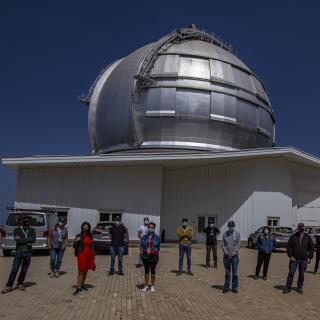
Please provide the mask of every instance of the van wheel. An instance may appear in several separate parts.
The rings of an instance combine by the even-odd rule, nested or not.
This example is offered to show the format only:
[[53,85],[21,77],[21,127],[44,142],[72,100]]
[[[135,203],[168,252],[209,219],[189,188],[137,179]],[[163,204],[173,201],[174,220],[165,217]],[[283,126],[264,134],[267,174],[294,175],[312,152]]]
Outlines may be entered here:
[[254,247],[254,245],[252,239],[249,239],[248,242],[248,248],[253,249]]
[[11,250],[5,249],[3,251],[3,256],[6,257],[10,257],[11,255]]

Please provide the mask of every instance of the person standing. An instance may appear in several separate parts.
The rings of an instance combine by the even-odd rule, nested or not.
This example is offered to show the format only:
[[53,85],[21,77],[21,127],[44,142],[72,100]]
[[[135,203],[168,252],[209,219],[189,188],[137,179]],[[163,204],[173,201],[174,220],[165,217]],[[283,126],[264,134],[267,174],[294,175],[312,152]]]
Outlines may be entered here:
[[118,257],[118,274],[120,275],[124,275],[123,270],[123,258],[125,247],[125,243],[127,240],[127,230],[123,224],[122,225],[120,217],[115,218],[115,223],[111,228],[109,232],[110,233],[111,245],[110,249],[111,259],[111,264],[110,268],[109,275],[114,275],[114,269],[115,259],[117,255]]
[[138,237],[140,240],[139,254],[138,261],[136,265],[136,267],[141,267],[143,265],[142,262],[142,256],[143,252],[141,244],[141,240],[143,236],[147,234],[148,232],[147,228],[149,223],[149,218],[145,216],[143,225],[140,226],[138,230]]
[[290,259],[289,264],[289,271],[286,284],[283,293],[285,294],[290,292],[294,276],[298,267],[299,273],[297,284],[297,292],[301,294],[303,293],[304,275],[308,263],[310,263],[313,257],[314,253],[314,247],[312,239],[309,235],[304,232],[304,224],[299,222],[298,227],[298,231],[292,235],[289,239],[287,246],[287,254]]
[[77,295],[83,290],[87,291],[88,289],[84,285],[85,279],[86,281],[88,270],[93,270],[94,271],[96,267],[95,264],[95,253],[93,245],[93,237],[91,231],[91,226],[88,221],[81,224],[81,230],[80,234],[77,234],[74,242],[75,254],[77,257],[78,268],[77,287],[73,295]]
[[182,225],[177,228],[177,234],[179,242],[179,269],[177,275],[181,275],[183,270],[183,264],[184,254],[186,254],[187,260],[187,273],[192,276],[193,274],[191,270],[191,260],[192,244],[192,240],[193,232],[192,228],[188,223],[188,219],[183,217],[182,221]]
[[21,226],[14,229],[14,237],[16,244],[16,250],[11,271],[9,278],[6,284],[6,288],[0,292],[4,294],[11,291],[17,274],[21,266],[20,274],[19,274],[17,286],[19,290],[25,290],[24,281],[28,270],[30,265],[32,254],[32,244],[35,243],[36,237],[36,233],[34,228],[29,227],[30,222],[30,218],[27,216],[23,216],[21,222]]
[[316,252],[316,259],[315,263],[314,274],[316,274],[318,270],[320,257],[320,237],[318,234],[316,237],[316,242],[315,246]]
[[145,285],[142,291],[145,292],[149,290],[149,275],[151,271],[151,289],[150,287],[151,292],[155,292],[155,286],[154,288],[156,277],[156,266],[159,260],[159,255],[161,239],[158,234],[157,236],[155,233],[156,224],[151,221],[148,225],[148,233],[142,237],[141,241],[142,251],[143,249],[142,260],[144,265],[145,271]]
[[60,269],[65,249],[67,245],[68,237],[68,233],[65,227],[63,219],[59,219],[57,223],[53,229],[49,231],[48,242],[48,247],[50,251],[50,263],[51,271],[50,276],[51,278],[55,277],[59,277],[60,273]]
[[231,270],[232,272],[232,293],[238,293],[238,275],[237,271],[239,262],[239,257],[238,253],[240,248],[240,244],[241,238],[239,232],[235,230],[235,225],[234,221],[229,221],[227,225],[229,229],[223,234],[222,241],[222,248],[224,256],[223,260],[225,269],[225,280],[223,292],[224,294],[230,290],[230,286]]
[[213,254],[214,268],[217,268],[217,235],[221,234],[219,229],[215,227],[214,222],[209,220],[208,226],[204,229],[203,230],[203,231],[206,235],[206,267],[209,268],[210,264],[210,258],[211,250]]
[[274,238],[270,235],[271,230],[267,225],[263,230],[263,234],[258,237],[256,244],[258,251],[257,263],[256,270],[254,278],[256,281],[259,277],[259,275],[262,264],[263,264],[263,280],[267,280],[267,274],[270,260],[272,252],[275,248],[276,246],[276,242]]

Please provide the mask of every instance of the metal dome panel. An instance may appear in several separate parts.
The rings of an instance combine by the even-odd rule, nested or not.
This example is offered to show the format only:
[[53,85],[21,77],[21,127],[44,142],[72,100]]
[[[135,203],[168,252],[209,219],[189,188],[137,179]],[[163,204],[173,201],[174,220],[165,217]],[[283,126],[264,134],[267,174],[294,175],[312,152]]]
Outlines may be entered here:
[[177,148],[215,150],[235,150],[245,148],[271,147],[274,143],[274,114],[262,83],[243,62],[233,55],[229,48],[211,35],[193,27],[174,31],[156,42],[139,49],[108,67],[95,83],[95,88],[89,99],[89,134],[93,153],[101,153],[118,150],[153,148]]

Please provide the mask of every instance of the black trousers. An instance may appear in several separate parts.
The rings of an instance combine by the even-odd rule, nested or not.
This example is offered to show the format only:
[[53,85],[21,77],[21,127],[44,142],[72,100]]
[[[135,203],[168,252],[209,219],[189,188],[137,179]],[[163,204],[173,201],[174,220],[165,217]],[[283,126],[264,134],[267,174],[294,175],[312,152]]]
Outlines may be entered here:
[[316,273],[318,271],[319,265],[320,256],[320,252],[316,252],[316,256],[315,267],[314,272]]
[[210,256],[212,250],[213,253],[213,257],[214,265],[217,265],[217,245],[206,245],[206,265],[209,266],[210,264]]
[[24,253],[16,253],[14,258],[11,272],[8,281],[6,285],[8,287],[12,287],[17,274],[21,266],[21,270],[18,279],[18,285],[23,284],[29,267],[30,266],[31,258],[32,254],[28,252]]
[[269,264],[271,256],[271,253],[265,253],[258,251],[258,256],[256,270],[256,276],[258,277],[259,275],[262,264],[263,264],[263,277],[266,277],[267,275]]

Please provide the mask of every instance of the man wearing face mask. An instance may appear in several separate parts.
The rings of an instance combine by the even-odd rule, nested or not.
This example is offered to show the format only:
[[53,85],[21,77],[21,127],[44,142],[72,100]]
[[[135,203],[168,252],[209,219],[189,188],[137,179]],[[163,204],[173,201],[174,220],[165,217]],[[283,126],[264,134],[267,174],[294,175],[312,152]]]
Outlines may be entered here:
[[229,221],[227,225],[229,229],[223,234],[222,241],[222,248],[224,256],[223,260],[225,269],[225,280],[223,292],[224,294],[230,290],[230,286],[231,270],[232,272],[232,293],[238,293],[238,275],[237,271],[239,262],[239,258],[238,253],[240,248],[240,244],[241,238],[239,232],[235,230],[235,225],[234,221]]
[[258,257],[257,262],[256,271],[254,279],[257,280],[259,277],[260,270],[263,263],[263,280],[267,280],[267,273],[270,260],[272,252],[275,248],[276,246],[276,242],[274,238],[270,235],[270,229],[267,225],[263,230],[263,234],[258,237],[256,245],[258,250]]
[[290,292],[294,276],[298,267],[299,273],[297,285],[297,292],[303,294],[304,274],[308,265],[313,257],[314,253],[314,247],[312,239],[309,235],[304,233],[304,224],[299,222],[298,227],[298,231],[290,237],[287,246],[287,254],[290,259],[289,264],[289,271],[285,288],[284,287],[283,293],[285,294]]
[[118,256],[118,274],[120,275],[124,275],[123,270],[123,262],[124,248],[127,235],[127,230],[125,226],[121,223],[121,221],[120,217],[116,217],[115,222],[115,223],[111,228],[109,232],[110,233],[111,245],[110,251],[111,255],[111,265],[109,273],[110,276],[114,274],[114,271],[115,257]]
[[[148,229],[149,219],[150,218],[146,217],[145,216],[143,225],[140,226],[138,230],[138,238],[141,240],[143,236],[147,234],[148,232],[147,227]],[[143,249],[142,251],[141,241],[140,244],[139,250],[140,250],[137,264],[136,265],[137,268],[142,266],[142,257]]]
[[48,242],[48,247],[50,251],[50,265],[51,271],[50,276],[51,278],[56,277],[58,278],[60,274],[60,269],[65,249],[67,245],[68,237],[68,233],[66,228],[65,228],[63,219],[59,219],[57,223],[53,229],[49,231]]
[[13,262],[12,269],[8,280],[5,289],[0,292],[4,294],[11,291],[17,274],[21,266],[21,270],[18,278],[18,282],[17,286],[19,290],[25,290],[24,282],[28,269],[30,265],[32,253],[32,243],[34,243],[36,239],[36,234],[35,229],[29,227],[30,222],[30,218],[26,215],[22,220],[21,226],[15,229],[14,230],[14,237],[16,244],[16,251],[15,256]]
[[191,226],[188,223],[188,219],[183,217],[182,222],[182,226],[178,227],[177,231],[177,235],[179,240],[179,269],[177,275],[181,275],[183,270],[183,264],[184,254],[186,254],[187,260],[187,273],[192,276],[193,274],[191,270],[191,261],[192,241],[193,231]]
[[214,268],[217,268],[217,235],[221,234],[220,233],[220,229],[216,228],[213,221],[209,220],[208,228],[207,226],[203,231],[206,235],[206,267],[209,268],[210,264],[210,258],[211,250],[213,253]]

